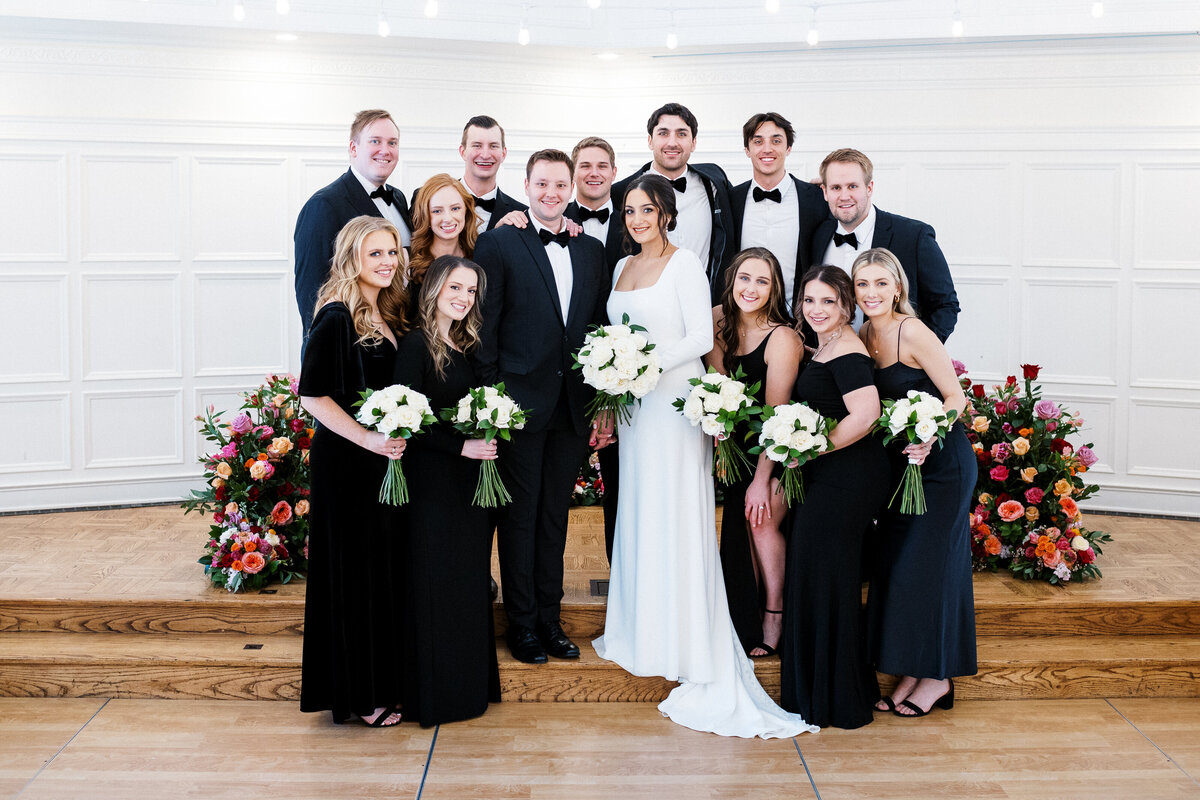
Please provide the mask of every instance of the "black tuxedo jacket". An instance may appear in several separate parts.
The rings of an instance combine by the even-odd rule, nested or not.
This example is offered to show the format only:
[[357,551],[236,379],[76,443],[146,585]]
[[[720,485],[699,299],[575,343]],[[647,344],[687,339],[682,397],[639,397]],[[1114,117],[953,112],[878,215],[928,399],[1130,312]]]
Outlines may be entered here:
[[496,204],[488,223],[485,232],[494,229],[499,219],[503,218],[505,215],[514,210],[527,211],[529,207],[524,204],[507,195],[497,187]]
[[[347,170],[343,175],[314,194],[301,209],[294,232],[295,292],[305,336],[310,328],[318,291],[328,276],[336,237],[344,225],[355,217],[365,215],[378,217],[382,216],[374,202],[351,171]],[[403,193],[392,187],[394,203],[410,232],[412,225],[409,208]]]
[[[813,237],[821,223],[831,218],[821,186],[800,180],[789,174],[795,186],[798,207],[797,246],[797,257],[794,265],[780,264],[783,271],[794,270],[794,294],[798,291],[800,280],[805,271],[815,263],[811,257]],[[731,194],[732,214],[737,232],[737,241],[734,254],[746,248],[742,236],[744,215],[748,201],[748,196],[754,183],[750,180],[733,188]],[[793,296],[790,300],[789,314],[794,314],[797,297]],[[724,281],[723,277],[719,286],[723,289]]]
[[581,347],[588,327],[604,321],[609,285],[602,244],[586,234],[573,237],[568,245],[572,263],[573,281],[567,317],[563,320],[553,272],[543,244],[533,224],[521,228],[508,225],[483,233],[477,243],[473,258],[486,272],[487,282],[482,304],[483,320],[481,343],[476,356],[482,380],[489,385],[503,380],[509,393],[529,415],[525,430],[535,432],[545,428],[565,388],[577,434],[585,435],[590,427],[585,408],[595,392],[583,383],[581,371],[573,370],[573,354]]
[[[627,253],[623,253],[624,228],[623,215],[617,213],[617,207],[615,206],[609,220],[604,249],[607,268],[610,278],[616,263]],[[568,205],[564,213],[566,217],[582,225],[579,215],[579,204],[573,200]]]
[[[948,264],[936,241],[934,229],[926,223],[886,212],[876,208],[876,221],[871,247],[888,249],[898,258],[908,280],[910,301],[921,320],[944,342],[954,330],[960,309]],[[821,264],[838,222],[831,218],[819,227],[813,239],[811,254],[814,264]]]
[[[706,268],[714,298],[719,298],[721,274],[723,268],[736,253],[736,232],[731,203],[731,185],[722,167],[711,163],[688,164],[688,168],[699,174],[707,192],[712,215],[709,261]],[[649,161],[636,172],[613,185],[612,194],[615,209],[623,209],[626,191],[632,181],[649,170],[652,165]],[[635,245],[632,252],[638,252],[639,248]]]

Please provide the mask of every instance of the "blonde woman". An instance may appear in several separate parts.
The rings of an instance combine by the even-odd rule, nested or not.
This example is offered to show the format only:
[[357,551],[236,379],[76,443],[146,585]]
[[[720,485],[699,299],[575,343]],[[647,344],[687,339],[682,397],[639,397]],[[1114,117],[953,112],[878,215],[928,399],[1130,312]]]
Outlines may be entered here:
[[[479,716],[500,697],[491,604],[488,589],[492,528],[487,510],[471,503],[482,461],[496,459],[497,445],[461,435],[448,422],[440,421],[411,442],[406,459],[412,500],[404,509],[409,594],[407,643],[412,656],[404,705],[409,718],[430,726]],[[480,307],[486,283],[483,268],[459,256],[440,256],[429,265],[421,285],[412,332],[401,343],[397,360],[397,381],[428,395],[433,409],[453,408],[471,389],[482,385],[470,354],[479,347],[482,318]]]
[[347,223],[336,239],[329,277],[320,289],[299,383],[302,404],[318,421],[310,452],[311,508],[302,671],[301,711],[329,710],[338,725],[355,715],[371,727],[388,727],[400,723],[403,686],[403,610],[402,541],[395,511],[376,499],[389,459],[401,458],[406,443],[367,429],[354,420],[354,405],[363,390],[384,388],[394,382],[397,341],[405,328],[406,295],[400,275],[404,260],[397,229],[382,217],[360,216]]
[[[954,699],[953,676],[973,675],[977,670],[969,526],[970,503],[977,475],[976,461],[962,425],[956,423],[938,447],[894,444],[888,448],[891,459],[891,487],[898,486],[909,457],[923,462],[923,481],[928,510],[924,515],[906,515],[889,508],[880,517],[868,605],[868,628],[871,658],[880,672],[900,676],[891,696],[881,699],[874,707],[904,717],[922,717],[936,707],[951,709]],[[911,390],[923,391],[942,399],[945,409],[961,415],[967,403],[948,353],[936,334],[915,316],[909,301],[908,278],[894,253],[877,247],[860,254],[851,267],[856,299],[866,318],[860,334],[876,364],[875,381],[882,399],[900,399]]]

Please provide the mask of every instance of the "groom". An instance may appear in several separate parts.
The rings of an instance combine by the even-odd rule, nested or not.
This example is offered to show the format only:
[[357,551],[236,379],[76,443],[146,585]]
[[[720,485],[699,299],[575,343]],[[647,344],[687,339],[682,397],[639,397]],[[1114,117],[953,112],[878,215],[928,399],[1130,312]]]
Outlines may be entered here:
[[482,380],[490,384],[500,381],[528,415],[525,428],[512,434],[512,442],[500,444],[499,468],[513,501],[501,511],[498,528],[499,559],[505,608],[509,621],[507,639],[512,656],[526,663],[546,663],[547,653],[559,658],[578,658],[580,650],[561,629],[560,616],[569,497],[579,469],[588,452],[590,425],[584,408],[593,394],[571,364],[589,325],[603,321],[609,286],[602,245],[590,236],[569,237],[563,218],[572,190],[573,162],[564,152],[551,149],[535,152],[527,162],[525,187],[531,224],[523,228],[505,225],[480,235],[473,259],[484,268],[487,279],[482,302],[483,324],[478,358]]

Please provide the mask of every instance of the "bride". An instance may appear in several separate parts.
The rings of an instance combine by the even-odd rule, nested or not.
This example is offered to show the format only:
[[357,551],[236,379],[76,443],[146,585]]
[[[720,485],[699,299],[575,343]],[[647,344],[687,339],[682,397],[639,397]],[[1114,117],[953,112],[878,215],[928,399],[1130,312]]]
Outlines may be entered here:
[[817,730],[797,715],[780,710],[761,687],[732,627],[718,558],[711,463],[712,441],[673,409],[671,402],[691,390],[687,380],[705,373],[701,359],[713,346],[712,317],[708,281],[696,255],[669,244],[666,233],[675,228],[676,208],[673,187],[659,175],[645,174],[632,181],[625,198],[624,217],[629,237],[641,246],[641,253],[618,263],[607,308],[610,320],[624,315],[646,328],[663,371],[656,389],[635,406],[630,423],[619,426],[621,483],[604,634],[593,642],[596,653],[638,676],[658,675],[681,683],[658,707],[665,716],[688,728],[730,736],[776,738]]

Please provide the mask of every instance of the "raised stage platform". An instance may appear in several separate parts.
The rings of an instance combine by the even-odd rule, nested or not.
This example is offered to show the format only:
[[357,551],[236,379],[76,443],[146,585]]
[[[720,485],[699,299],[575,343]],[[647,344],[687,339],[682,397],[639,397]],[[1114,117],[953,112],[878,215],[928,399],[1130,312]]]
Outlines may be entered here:
[[[0,517],[0,696],[27,697],[207,698],[296,700],[299,692],[304,583],[273,587],[273,593],[232,594],[210,587],[197,563],[207,530],[205,520],[172,507],[146,508]],[[956,680],[957,693],[964,699],[1139,697],[1200,697],[1200,522],[1090,515],[1088,523],[1114,536],[1100,562],[1104,579],[1060,588],[986,573],[974,576],[980,669],[975,678]],[[605,600],[592,594],[592,583],[608,578],[599,509],[574,509],[566,559],[565,627],[584,649],[582,659],[531,666],[514,661],[500,645],[501,679],[506,701],[649,701],[663,698],[674,684],[661,679],[634,677],[596,657],[587,643],[602,631]],[[779,662],[773,658],[754,661],[767,692],[778,697]],[[503,629],[503,611],[497,606],[498,631]]]

